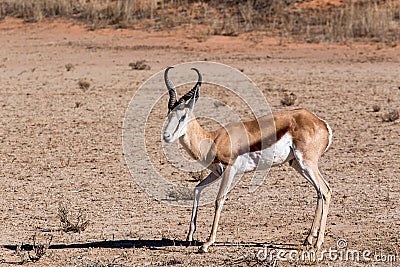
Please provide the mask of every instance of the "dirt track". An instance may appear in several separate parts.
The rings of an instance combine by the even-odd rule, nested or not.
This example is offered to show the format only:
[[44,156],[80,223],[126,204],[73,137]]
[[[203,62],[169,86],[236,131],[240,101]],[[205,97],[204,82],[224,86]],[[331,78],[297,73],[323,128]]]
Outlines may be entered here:
[[[22,259],[14,253],[15,245],[32,242],[29,238],[41,228],[40,239],[53,234],[52,246],[35,266],[96,266],[111,264],[138,265],[208,265],[236,264],[234,259],[246,254],[245,260],[236,262],[256,261],[254,255],[260,247],[213,246],[208,254],[196,254],[197,246],[182,246],[190,220],[190,208],[173,207],[149,198],[134,182],[126,167],[122,151],[122,125],[127,106],[138,87],[154,73],[170,65],[197,60],[217,61],[243,70],[265,94],[273,110],[285,109],[280,102],[285,92],[293,92],[299,97],[294,107],[307,108],[328,121],[334,132],[333,145],[320,162],[321,170],[333,189],[333,198],[328,219],[325,248],[335,248],[338,239],[347,239],[349,249],[385,254],[397,254],[396,266],[400,266],[400,149],[400,122],[383,122],[380,115],[400,105],[400,47],[390,48],[375,44],[344,46],[324,44],[286,45],[277,40],[263,39],[251,34],[235,37],[211,37],[202,43],[193,37],[193,33],[173,32],[152,33],[124,30],[103,30],[90,32],[79,26],[63,22],[24,24],[16,20],[7,20],[0,23],[0,99],[1,111],[0,138],[1,190],[0,205],[0,261],[12,264]],[[316,195],[313,188],[287,165],[272,170],[264,184],[253,194],[249,194],[245,180],[233,189],[224,207],[217,238],[218,242],[264,243],[268,245],[284,244],[296,249],[306,236],[314,214]],[[80,234],[42,231],[60,228],[58,209],[60,203],[68,203],[74,212],[82,209],[91,221],[90,226]],[[214,206],[200,207],[196,238],[202,242],[208,237]],[[129,63],[145,59],[151,70],[131,70]],[[323,264],[362,266],[373,263],[327,261]],[[84,92],[77,84],[81,79],[89,80],[91,87]],[[381,105],[381,112],[372,112],[373,104]],[[69,72],[65,67],[69,63],[75,67]]]

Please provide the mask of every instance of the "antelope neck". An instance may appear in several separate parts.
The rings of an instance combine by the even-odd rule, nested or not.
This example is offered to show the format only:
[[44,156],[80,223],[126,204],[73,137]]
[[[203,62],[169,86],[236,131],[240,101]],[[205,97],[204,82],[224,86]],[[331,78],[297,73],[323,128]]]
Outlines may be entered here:
[[210,151],[203,151],[208,150],[211,148],[207,148],[201,144],[204,141],[213,141],[208,143],[213,143],[214,139],[213,134],[205,130],[198,122],[193,115],[191,119],[187,124],[186,133],[179,138],[180,142],[187,151],[196,159],[202,159]]

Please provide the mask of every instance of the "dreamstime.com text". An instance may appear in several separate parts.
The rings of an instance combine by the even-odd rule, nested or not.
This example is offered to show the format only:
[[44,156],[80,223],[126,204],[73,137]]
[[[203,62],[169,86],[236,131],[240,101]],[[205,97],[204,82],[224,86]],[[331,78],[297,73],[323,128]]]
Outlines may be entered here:
[[258,250],[256,256],[258,261],[273,263],[282,262],[297,263],[301,262],[305,263],[329,261],[334,262],[362,262],[369,263],[367,262],[394,263],[400,260],[400,256],[395,253],[385,253],[381,251],[374,251],[366,249],[362,250],[348,249],[347,242],[345,239],[338,239],[336,248],[323,249],[317,252],[314,250],[289,250],[264,247],[264,249]]

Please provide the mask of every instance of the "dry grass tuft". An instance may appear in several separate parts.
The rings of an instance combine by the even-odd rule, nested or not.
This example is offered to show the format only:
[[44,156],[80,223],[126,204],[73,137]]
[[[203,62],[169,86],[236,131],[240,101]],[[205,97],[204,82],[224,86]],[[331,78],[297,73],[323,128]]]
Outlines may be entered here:
[[31,255],[31,251],[28,251],[24,250],[24,245],[22,244],[17,246],[15,253],[22,260],[18,263],[21,265],[29,262],[33,262],[34,263],[39,261],[46,253],[48,248],[50,247],[53,237],[52,235],[48,235],[44,236],[44,240],[42,241],[38,241],[38,235],[35,233],[32,237],[32,251],[33,253]]
[[306,1],[300,0],[289,0],[285,1],[269,0],[222,1],[218,0],[209,1],[143,0],[97,0],[87,1],[77,0],[73,1],[63,0],[1,0],[0,5],[0,18],[11,16],[21,18],[28,22],[33,22],[48,18],[64,17],[71,18],[86,22],[89,28],[93,30],[110,26],[118,28],[144,28],[156,30],[162,30],[180,27],[188,27],[195,30],[197,25],[203,26],[201,32],[194,35],[199,41],[203,41],[211,35],[224,35],[235,36],[242,33],[256,30],[265,32],[265,34],[286,39],[311,42],[346,42],[350,40],[368,39],[375,42],[380,42],[391,47],[395,47],[400,39],[400,4],[398,0],[359,0],[338,6],[318,7],[302,7],[298,4]]
[[356,2],[352,1],[350,5],[331,11],[326,18],[321,18],[322,26],[321,33],[325,35],[329,41],[338,41],[342,42],[351,39],[357,39],[368,38],[375,42],[384,42],[390,44],[397,41],[400,36],[399,23],[400,5],[394,1],[362,1]]
[[393,122],[397,120],[398,118],[399,120],[399,111],[397,110],[391,109],[393,110],[389,110],[386,114],[385,112],[382,116],[382,120],[385,122]]
[[81,209],[79,209],[78,213],[75,220],[74,219],[75,223],[71,222],[74,221],[71,219],[72,215],[67,204],[60,204],[59,208],[58,209],[58,216],[60,220],[61,224],[61,230],[65,232],[70,232],[79,233],[83,231],[89,226],[90,222],[90,221],[86,219],[86,215],[84,214],[83,213]]
[[372,107],[373,112],[379,112],[381,109],[380,105],[376,104],[375,103]]
[[140,60],[135,62],[129,63],[129,65],[132,69],[133,70],[150,70],[151,68],[148,64],[144,63],[147,61],[143,60]]
[[65,65],[65,67],[68,72],[75,69],[74,65],[70,63],[69,63]]
[[90,88],[91,84],[88,80],[84,79],[80,79],[82,80],[79,80],[78,84],[80,89],[84,91],[84,92],[86,91]]
[[202,170],[198,172],[191,172],[189,173],[192,179],[199,182],[203,180],[208,176],[209,172],[209,170],[207,169],[203,169],[205,170]]
[[282,100],[281,99],[281,104],[285,106],[290,106],[294,105],[297,99],[297,96],[293,93],[287,94],[289,93],[285,93],[285,94]]

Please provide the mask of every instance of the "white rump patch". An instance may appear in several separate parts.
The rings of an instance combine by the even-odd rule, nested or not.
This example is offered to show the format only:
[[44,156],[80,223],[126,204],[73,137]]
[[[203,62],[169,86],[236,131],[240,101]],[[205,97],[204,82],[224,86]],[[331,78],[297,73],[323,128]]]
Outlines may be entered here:
[[319,119],[325,123],[327,129],[329,134],[328,139],[328,144],[324,151],[324,153],[329,149],[332,143],[333,133],[331,128],[327,122],[327,121],[324,120],[318,117]]

